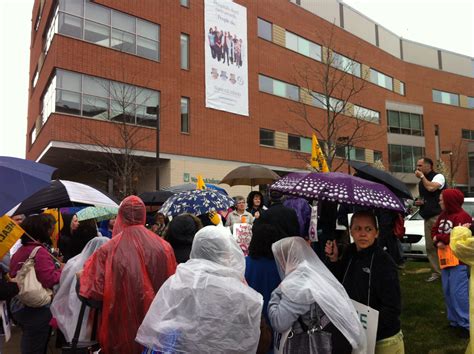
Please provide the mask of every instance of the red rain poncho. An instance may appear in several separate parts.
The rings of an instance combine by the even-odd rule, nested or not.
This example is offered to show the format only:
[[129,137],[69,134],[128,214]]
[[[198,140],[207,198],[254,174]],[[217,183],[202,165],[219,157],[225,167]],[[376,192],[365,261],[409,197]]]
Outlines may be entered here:
[[140,353],[142,348],[135,340],[136,333],[160,287],[176,270],[176,260],[171,246],[165,241],[144,227],[146,215],[145,207],[141,199],[135,196],[130,196],[123,200],[120,206],[116,225],[113,231],[119,225],[112,240],[96,251],[89,259],[85,265],[81,280],[80,295],[90,299],[103,301],[98,337],[104,354],[118,353],[129,354]]

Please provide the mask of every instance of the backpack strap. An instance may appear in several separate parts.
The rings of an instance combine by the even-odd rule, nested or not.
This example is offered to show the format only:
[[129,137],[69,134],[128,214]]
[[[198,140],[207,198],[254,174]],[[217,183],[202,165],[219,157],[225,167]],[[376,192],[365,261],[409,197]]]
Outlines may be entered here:
[[42,246],[38,246],[36,247],[35,247],[28,258],[29,259],[34,259],[38,251],[38,250],[42,248]]

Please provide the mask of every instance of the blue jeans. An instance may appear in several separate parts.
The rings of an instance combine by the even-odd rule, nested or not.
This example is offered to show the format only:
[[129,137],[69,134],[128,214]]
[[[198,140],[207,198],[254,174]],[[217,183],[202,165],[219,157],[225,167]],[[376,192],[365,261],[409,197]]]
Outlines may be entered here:
[[16,312],[12,313],[12,316],[22,330],[21,347],[21,354],[42,354],[46,353],[51,329],[49,323],[52,317],[49,306],[42,306],[44,307],[37,308],[25,307]]
[[469,330],[469,306],[468,267],[465,265],[458,265],[458,266],[446,268],[441,270],[441,275],[442,285],[447,311],[448,320],[451,326],[457,326],[465,328]]

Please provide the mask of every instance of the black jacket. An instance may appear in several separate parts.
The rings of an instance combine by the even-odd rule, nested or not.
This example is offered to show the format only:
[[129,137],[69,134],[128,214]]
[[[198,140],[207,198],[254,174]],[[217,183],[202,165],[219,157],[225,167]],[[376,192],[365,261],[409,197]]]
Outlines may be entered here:
[[397,334],[400,330],[401,297],[398,272],[395,264],[389,255],[385,252],[376,243],[368,248],[357,252],[355,244],[350,245],[340,261],[328,265],[329,268],[344,286],[350,298],[363,304],[367,305],[369,292],[369,274],[372,275],[371,279],[370,298],[369,306],[379,312],[378,328],[377,333],[377,341]]
[[297,215],[295,210],[291,208],[285,206],[279,202],[275,202],[266,210],[262,211],[260,217],[253,222],[256,223],[262,223],[269,224],[273,225],[279,229],[280,233],[280,238],[291,236],[299,236],[300,232],[299,224]]

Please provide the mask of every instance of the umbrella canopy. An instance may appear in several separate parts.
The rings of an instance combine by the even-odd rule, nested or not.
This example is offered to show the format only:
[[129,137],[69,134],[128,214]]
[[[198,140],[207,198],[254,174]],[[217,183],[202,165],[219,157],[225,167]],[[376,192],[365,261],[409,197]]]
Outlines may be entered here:
[[158,191],[144,192],[137,196],[143,201],[145,205],[161,205],[170,197],[174,194],[173,192],[162,190]]
[[41,189],[47,187],[50,183],[52,175],[56,169],[50,166],[32,161],[18,158],[4,156],[0,156],[0,217],[13,207],[25,199]]
[[79,221],[87,220],[91,219],[95,219],[97,222],[110,219],[114,217],[118,214],[118,207],[106,207],[100,206],[98,207],[92,206],[83,209],[77,212],[77,216]]
[[351,161],[350,164],[357,172],[357,176],[361,178],[380,183],[384,184],[398,196],[402,198],[413,199],[412,194],[408,188],[405,183],[395,177],[391,174],[385,171],[376,168],[366,163],[355,161]]
[[226,195],[218,191],[208,189],[206,190],[195,190],[182,192],[174,195],[165,202],[159,211],[168,216],[175,216],[184,213],[190,213],[196,215],[204,214],[214,210],[218,211],[221,210],[226,210],[235,204],[234,200]]
[[227,184],[231,186],[238,185],[245,185],[254,186],[262,184],[270,184],[279,179],[281,177],[273,171],[267,168],[261,166],[255,165],[248,165],[246,166],[241,166],[229,172],[220,182]]
[[92,187],[81,183],[64,180],[55,180],[50,182],[49,186],[40,190],[22,202],[13,212],[19,214],[30,214],[38,211],[44,208],[58,208],[70,206],[86,205],[93,206],[103,206],[118,207],[117,203],[102,192]]
[[[166,187],[163,188],[164,191],[168,191],[174,193],[179,193],[185,191],[189,191],[197,189],[196,184],[194,183],[185,183],[187,184],[182,184],[174,186]],[[217,190],[227,195],[227,191],[223,188],[217,186],[213,184],[208,184],[206,183],[207,190],[208,189],[212,189]]]
[[353,204],[397,211],[404,212],[404,207],[398,197],[384,185],[339,172],[330,172],[328,173],[290,173],[279,180],[271,186],[271,189],[279,191],[285,194],[293,195],[309,199],[326,200],[336,202],[343,204]]

